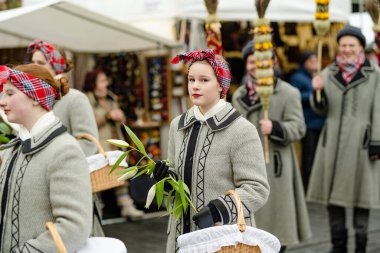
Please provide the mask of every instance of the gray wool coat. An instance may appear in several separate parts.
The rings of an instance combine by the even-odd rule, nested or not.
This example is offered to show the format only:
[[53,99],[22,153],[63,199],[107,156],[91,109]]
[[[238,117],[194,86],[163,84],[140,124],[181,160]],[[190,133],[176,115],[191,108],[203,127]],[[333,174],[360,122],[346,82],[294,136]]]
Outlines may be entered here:
[[[68,133],[75,137],[81,134],[87,133],[99,140],[99,134],[97,125],[93,111],[89,100],[85,94],[78,90],[71,88],[68,93],[55,103],[53,110],[54,114],[58,117],[66,128]],[[101,223],[101,219],[102,213],[99,199],[96,193],[93,195],[95,203],[94,222],[92,232],[92,236],[104,236],[104,234]],[[79,139],[78,141],[86,156],[90,156],[98,153],[98,149],[94,143],[86,139]]]
[[[306,130],[299,91],[287,83],[279,79],[277,82],[274,92],[270,100],[269,117],[273,124],[273,128],[272,133],[269,137],[270,142],[269,146],[270,162],[266,167],[271,191],[268,201],[265,206],[256,213],[256,221],[257,227],[273,234],[279,239],[282,245],[289,245],[301,242],[311,237],[311,232],[303,187],[294,148],[292,142],[302,138]],[[237,89],[233,96],[233,105],[239,111],[251,122],[259,128],[259,122],[263,117],[262,105],[259,101],[252,105],[248,102],[247,90],[244,84]]]
[[45,223],[49,221],[54,222],[57,229],[63,240],[68,252],[74,252],[83,246],[90,234],[92,223],[92,199],[90,179],[84,154],[76,140],[66,132],[65,128],[57,118],[45,131],[23,142],[18,138],[7,144],[1,146],[0,194],[1,202],[0,217],[4,217],[0,225],[0,253],[21,252],[26,253],[57,252],[56,247],[50,234],[45,228]]
[[[91,135],[98,139],[99,137],[98,130],[94,114],[91,106],[87,96],[83,93],[75,89],[70,88],[69,92],[59,100],[56,103],[53,108],[54,114],[61,120],[63,124],[67,129],[68,133],[75,137],[80,134],[86,133]],[[97,148],[95,144],[90,141],[84,139],[80,139],[79,142],[86,156],[89,156],[97,153]]]
[[321,103],[316,103],[315,97],[311,98],[312,107],[318,112],[327,116],[327,119],[319,140],[312,171],[308,193],[308,200],[326,205],[331,204],[346,207],[380,208],[380,161],[370,161],[369,152],[380,155],[380,71],[378,67],[366,60],[363,66],[346,87],[340,71],[335,63],[328,66],[322,73],[324,84]]
[[[269,188],[261,143],[256,128],[239,114],[228,102],[225,107],[218,113],[204,122],[197,121],[194,115],[193,107],[173,120],[170,127],[169,138],[168,157],[180,179],[190,178],[189,188],[194,205],[199,210],[213,200],[219,198],[222,202],[231,223],[236,223],[236,206],[231,197],[224,196],[225,192],[231,189],[235,189],[241,198],[247,225],[255,226],[254,213],[264,205],[269,194]],[[175,223],[174,217],[170,217],[168,227],[168,239],[166,252],[170,253],[177,252],[178,248],[176,241],[177,237],[183,233],[184,226],[190,226],[190,231],[196,230],[196,226],[191,218],[195,214],[190,208],[190,219],[183,217]]]

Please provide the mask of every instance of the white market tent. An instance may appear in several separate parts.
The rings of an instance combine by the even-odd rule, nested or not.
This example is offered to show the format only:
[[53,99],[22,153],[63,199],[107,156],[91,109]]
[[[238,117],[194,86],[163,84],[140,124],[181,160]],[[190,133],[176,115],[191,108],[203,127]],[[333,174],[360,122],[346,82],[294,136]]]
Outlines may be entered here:
[[15,9],[0,12],[0,48],[10,48],[27,46],[33,40],[38,38],[62,46],[70,51],[83,53],[104,52],[134,51],[157,48],[159,46],[176,47],[180,44],[173,40],[163,38],[157,35],[152,34],[83,7],[72,2],[61,0],[51,0]]
[[[268,6],[265,17],[273,21],[296,22],[310,22],[314,20],[314,15],[316,8],[315,0],[271,0]],[[217,12],[218,17],[225,21],[247,20],[251,21],[257,18],[257,13],[254,0],[219,0]],[[205,19],[207,16],[207,12],[203,0],[177,0],[178,8],[177,16],[190,18]],[[351,0],[331,0],[329,6],[330,21],[348,22],[348,17],[351,12]]]
[[[98,0],[74,0],[80,5],[95,11],[114,18],[123,22],[127,22],[135,27],[173,39],[174,38],[173,27],[177,19],[187,19],[204,21],[208,14],[203,0],[114,0],[110,1]],[[267,9],[266,16],[273,21],[282,22],[313,22],[316,8],[315,0],[271,0]],[[224,21],[252,21],[257,18],[257,12],[254,4],[255,0],[219,0],[217,14],[220,19]],[[330,21],[347,22],[351,11],[351,0],[331,0],[329,9]],[[24,0],[25,4],[41,1],[42,0]]]

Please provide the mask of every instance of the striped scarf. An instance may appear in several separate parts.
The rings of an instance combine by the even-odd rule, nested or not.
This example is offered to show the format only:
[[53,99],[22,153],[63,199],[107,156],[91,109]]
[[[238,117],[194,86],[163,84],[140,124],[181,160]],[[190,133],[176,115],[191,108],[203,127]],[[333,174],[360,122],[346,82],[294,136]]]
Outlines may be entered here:
[[365,56],[363,52],[362,51],[354,61],[350,62],[345,61],[341,54],[338,54],[336,58],[336,63],[341,72],[346,85],[350,82],[363,65],[365,61]]

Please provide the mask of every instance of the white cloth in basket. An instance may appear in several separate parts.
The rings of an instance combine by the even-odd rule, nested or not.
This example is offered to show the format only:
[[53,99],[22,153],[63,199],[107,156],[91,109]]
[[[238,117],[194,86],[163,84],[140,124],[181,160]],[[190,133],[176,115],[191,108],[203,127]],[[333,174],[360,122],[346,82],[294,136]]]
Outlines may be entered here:
[[[106,152],[107,156],[106,158],[103,154],[98,154],[86,157],[89,170],[90,173],[94,171],[98,170],[108,165],[114,165],[118,159],[124,152],[119,150],[116,150],[112,151],[108,151]],[[120,163],[119,167],[120,166],[127,167],[128,165],[124,158],[124,160]]]
[[240,232],[236,224],[230,225],[216,226],[195,231],[190,233],[184,234],[178,237],[179,253],[212,253],[221,249],[221,247],[235,245],[238,243],[260,247],[262,253],[278,253],[281,246],[279,240],[273,235],[265,231],[255,228],[247,226],[245,232]]
[[127,253],[127,250],[123,242],[119,240],[114,238],[100,237],[92,237],[88,239],[84,247],[80,249],[77,253]]

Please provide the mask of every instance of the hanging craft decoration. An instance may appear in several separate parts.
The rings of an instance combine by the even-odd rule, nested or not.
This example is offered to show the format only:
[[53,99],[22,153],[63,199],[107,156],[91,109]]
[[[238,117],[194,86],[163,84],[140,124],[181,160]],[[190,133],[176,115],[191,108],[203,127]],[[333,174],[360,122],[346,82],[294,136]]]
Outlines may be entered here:
[[206,19],[206,22],[205,27],[207,36],[206,41],[207,39],[207,47],[211,49],[214,49],[216,54],[222,55],[223,52],[221,34],[221,24],[219,19],[216,14],[216,12],[218,4],[218,0],[204,0],[209,15]]
[[380,48],[380,19],[379,15],[380,9],[380,0],[366,0],[365,3],[365,8],[366,10],[370,15],[372,19],[374,24],[373,29],[375,34],[375,38],[376,52],[377,57],[380,63],[380,53],[378,49]]
[[[274,53],[272,41],[272,30],[269,19],[264,18],[265,12],[267,8],[270,1],[268,0],[256,0],[255,4],[258,14],[258,19],[254,21],[254,50],[254,56],[256,63],[256,68],[257,92],[260,98],[261,103],[263,108],[263,118],[267,120],[269,119],[269,107],[270,99],[273,93],[274,75],[273,67],[274,65],[273,58],[274,60],[273,53]],[[268,165],[269,162],[269,142],[268,135],[264,135],[264,150],[265,160]]]
[[[318,62],[317,75],[320,74],[322,67],[322,46],[323,44],[322,39],[330,29],[330,23],[328,10],[329,8],[329,1],[331,0],[316,0],[316,7],[315,20],[313,23],[314,28],[318,37],[318,48],[317,52]],[[321,91],[317,89],[316,93],[316,97],[318,102],[321,101]]]

